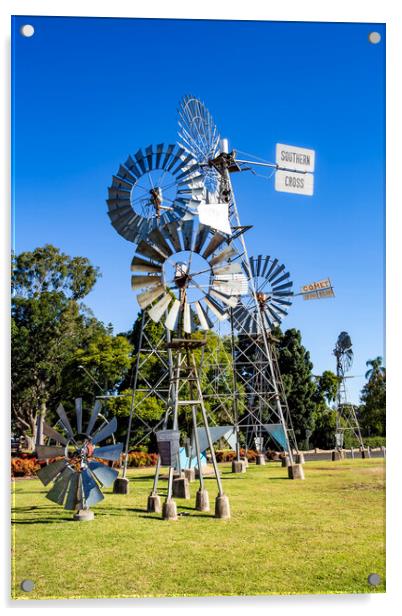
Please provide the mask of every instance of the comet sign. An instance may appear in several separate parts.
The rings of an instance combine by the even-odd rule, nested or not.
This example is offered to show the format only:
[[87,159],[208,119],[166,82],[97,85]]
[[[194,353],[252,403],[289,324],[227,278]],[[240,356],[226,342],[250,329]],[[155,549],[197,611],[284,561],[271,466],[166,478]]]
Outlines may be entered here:
[[305,285],[301,287],[300,292],[304,300],[316,299],[320,299],[330,297],[334,297],[334,292],[329,278],[322,280]]
[[275,175],[275,190],[285,192],[312,196],[314,192],[314,178],[313,174],[315,167],[315,150],[282,144],[277,144],[276,149],[276,161],[277,169]]

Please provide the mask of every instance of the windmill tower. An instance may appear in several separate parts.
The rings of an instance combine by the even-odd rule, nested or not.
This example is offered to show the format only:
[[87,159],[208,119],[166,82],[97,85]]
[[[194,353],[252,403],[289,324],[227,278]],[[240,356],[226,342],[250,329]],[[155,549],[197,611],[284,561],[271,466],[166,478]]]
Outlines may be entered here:
[[333,460],[339,459],[343,456],[344,436],[346,430],[352,431],[359,444],[361,451],[365,451],[359,424],[354,405],[348,401],[346,386],[346,372],[351,368],[353,361],[353,354],[351,338],[348,333],[343,331],[339,335],[333,353],[336,359],[336,372],[338,379],[338,388],[336,402],[336,421],[335,450],[333,453]]

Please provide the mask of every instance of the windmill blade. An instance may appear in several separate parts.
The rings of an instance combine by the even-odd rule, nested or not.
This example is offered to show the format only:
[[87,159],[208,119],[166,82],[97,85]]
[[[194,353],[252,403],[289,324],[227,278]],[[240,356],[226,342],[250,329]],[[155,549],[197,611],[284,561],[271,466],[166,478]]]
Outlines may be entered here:
[[200,302],[196,301],[193,305],[196,311],[200,324],[200,326],[202,330],[206,331],[213,328],[213,323],[212,321],[204,310]]
[[101,409],[102,404],[100,400],[96,400],[93,408],[91,414],[89,422],[86,430],[86,434],[87,436],[91,436],[91,434]]
[[133,186],[136,181],[136,177],[132,175],[130,171],[129,171],[122,165],[120,165],[117,174],[118,176],[126,181]]
[[92,439],[92,444],[94,445],[108,438],[109,437],[116,431],[117,427],[117,421],[116,417],[113,417],[111,421],[102,429],[96,432]]
[[66,500],[64,505],[64,509],[69,510],[75,510],[79,502],[79,496],[78,492],[81,479],[80,473],[76,472],[71,478],[67,493]]
[[161,168],[162,170],[166,169],[166,167],[170,160],[175,147],[175,144],[169,144],[166,150],[165,156],[162,163]]
[[145,256],[158,263],[163,263],[164,259],[163,255],[153,247],[146,242],[147,241],[142,240],[137,247],[137,252],[141,257]]
[[52,458],[61,457],[65,457],[65,448],[56,446],[42,446],[38,445],[36,448],[36,453],[38,461]]
[[130,155],[129,155],[125,163],[124,164],[126,168],[130,170],[130,172],[134,175],[136,179],[140,178],[142,174],[139,168]]
[[63,505],[67,490],[68,487],[73,475],[76,473],[70,466],[67,466],[61,473],[55,482],[52,488],[46,496],[50,500],[56,504]]
[[259,277],[261,272],[262,255],[258,255],[257,259],[256,270],[256,277]]
[[131,192],[132,186],[131,182],[129,182],[113,174],[112,179],[112,183],[111,188],[114,188],[120,190],[126,190],[127,192]]
[[141,258],[135,255],[131,263],[131,271],[142,271],[148,273],[158,272],[162,272],[162,266],[151,262]]
[[199,253],[200,253],[203,246],[210,232],[210,227],[206,226],[207,225],[200,224],[198,228],[195,240],[194,247],[194,252]]
[[213,314],[221,321],[222,321],[228,318],[228,313],[221,308],[210,295],[206,295],[204,299],[205,302]]
[[180,301],[176,300],[174,300],[173,304],[170,309],[167,317],[165,321],[165,325],[167,329],[171,330],[171,331],[176,329],[178,323],[179,313],[181,305]]
[[227,260],[232,256],[237,254],[237,250],[231,245],[228,246],[228,247],[223,250],[209,261],[210,266],[213,267],[219,263],[220,263]]
[[277,312],[284,316],[287,316],[288,312],[282,308],[274,302],[272,302],[272,306],[275,310]]
[[[274,303],[278,303],[282,305],[291,306],[292,304],[292,302],[288,300],[280,299],[276,297],[275,297],[274,301],[276,302]],[[290,296],[292,295],[294,294],[290,294]]]
[[249,258],[249,260],[251,272],[252,277],[255,277],[255,269],[254,258],[253,256]]
[[42,428],[43,434],[61,444],[66,445],[69,441],[66,437],[55,430],[47,424],[43,422],[43,426]]
[[280,283],[289,278],[290,274],[291,273],[287,272],[279,278],[272,282],[272,286],[275,287]]
[[184,300],[183,311],[183,329],[185,333],[191,334],[192,332],[191,319],[190,310],[190,306],[188,302]]
[[181,227],[183,242],[184,250],[191,250],[192,248],[193,229],[194,225],[194,220],[191,216],[191,218],[192,219],[183,221]]
[[77,430],[78,434],[82,434],[82,398],[76,398],[75,401],[75,406],[77,425]]
[[57,413],[64,427],[65,428],[70,439],[74,440],[74,437],[72,428],[69,421],[62,404],[59,404],[59,405],[56,410]]
[[146,276],[138,275],[133,275],[131,278],[131,285],[133,290],[150,287],[157,285],[161,283],[161,276],[155,275]]
[[162,233],[157,227],[149,235],[149,237],[156,246],[160,253],[164,255],[165,258],[167,258],[173,254],[173,252]]
[[273,323],[270,319],[266,312],[264,311],[262,315],[263,317],[264,326],[266,330],[270,331],[274,328],[274,324]]
[[168,293],[166,293],[151,309],[148,313],[150,317],[154,322],[158,323],[165,312],[169,305],[172,300],[172,296]]
[[159,297],[165,292],[165,288],[162,284],[148,291],[142,293],[137,296],[137,301],[139,305],[143,310],[147,308],[153,301]]
[[143,174],[145,174],[147,171],[144,161],[144,155],[141,149],[140,148],[134,156]]
[[83,493],[84,497],[84,501],[87,507],[94,505],[104,499],[104,497],[99,488],[96,482],[92,477],[88,469],[84,469],[81,473]]
[[273,287],[273,291],[281,291],[286,289],[290,289],[293,285],[293,282],[289,282],[284,284],[283,284],[279,286],[275,286]]
[[153,169],[153,152],[152,145],[150,145],[146,147],[145,152],[146,156],[145,156],[148,168],[148,171],[152,171]]
[[67,462],[65,459],[61,459],[42,467],[37,473],[37,476],[45,486],[55,479],[60,472],[67,466]]
[[172,170],[175,164],[180,160],[182,155],[185,151],[186,150],[182,147],[178,146],[176,151],[173,155],[173,157],[166,168],[168,172],[172,172]]
[[123,449],[123,443],[116,443],[116,444],[104,446],[99,448],[95,449],[93,456],[97,458],[114,461],[119,459]]
[[282,264],[275,268],[275,269],[270,275],[267,279],[269,282],[273,282],[273,281],[279,273],[281,273],[285,268],[286,267]]
[[95,476],[98,481],[105,487],[110,487],[114,482],[118,475],[118,471],[102,463],[95,461],[89,461],[88,465],[91,471]]
[[265,276],[265,278],[269,280],[269,278],[272,273],[276,267],[278,263],[278,259],[275,258],[272,262]]
[[213,289],[210,290],[210,295],[215,298],[233,308],[237,305],[238,301],[237,297],[235,296],[229,296],[217,291]]
[[217,232],[213,235],[202,256],[206,259],[224,242],[226,241],[226,237]]
[[178,231],[179,224],[176,222],[171,222],[166,225],[165,230],[169,238],[169,239],[177,252],[180,252],[182,249],[179,236]]

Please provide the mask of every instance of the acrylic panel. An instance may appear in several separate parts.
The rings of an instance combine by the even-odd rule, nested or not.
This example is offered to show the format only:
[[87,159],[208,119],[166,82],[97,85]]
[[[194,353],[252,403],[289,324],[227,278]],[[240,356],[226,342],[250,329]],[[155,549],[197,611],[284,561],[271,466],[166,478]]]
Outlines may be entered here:
[[13,237],[11,465],[12,473],[12,597],[16,599],[53,599],[352,593],[385,592],[385,368],[384,364],[385,76],[385,24],[17,16],[12,19],[12,199]]

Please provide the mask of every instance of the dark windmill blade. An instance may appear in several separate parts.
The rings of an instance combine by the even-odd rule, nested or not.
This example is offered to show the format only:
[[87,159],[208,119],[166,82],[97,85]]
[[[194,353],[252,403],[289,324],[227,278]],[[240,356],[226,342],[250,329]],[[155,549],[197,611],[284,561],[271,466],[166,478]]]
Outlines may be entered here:
[[126,159],[125,165],[135,177],[137,179],[139,179],[142,175],[140,170],[136,163],[134,161],[131,156],[128,156],[127,161]]
[[157,227],[149,234],[149,238],[156,246],[159,252],[166,258],[172,255],[173,252],[162,233]]
[[66,468],[61,472],[59,476],[56,480],[52,488],[45,497],[53,502],[60,505],[63,505],[67,490],[68,487],[73,475],[76,473],[70,466],[66,466]]
[[110,487],[118,475],[118,471],[109,467],[102,463],[95,461],[91,461],[88,465],[91,471],[95,476],[98,481],[105,487]]
[[273,286],[273,290],[276,291],[282,291],[287,289],[290,290],[290,289],[293,285],[293,282],[289,282],[278,286]]
[[215,233],[212,237],[203,254],[201,255],[206,259],[224,242],[226,241],[226,237],[223,235],[219,233]]
[[131,268],[132,271],[142,271],[147,273],[162,272],[162,267],[160,264],[156,264],[136,256],[132,259]]
[[181,227],[183,242],[184,250],[192,250],[193,229],[194,225],[194,220],[191,216],[191,219],[182,221]]
[[222,321],[228,318],[228,313],[220,307],[220,306],[210,295],[206,295],[204,299],[204,300],[208,307],[211,311],[218,319]]
[[112,445],[108,445],[95,449],[94,453],[94,457],[97,458],[114,461],[118,460],[122,452],[123,448],[123,443],[117,443]]
[[152,320],[157,323],[159,322],[163,315],[166,311],[173,298],[168,292],[149,310],[149,315]]
[[265,276],[266,279],[269,279],[270,276],[274,270],[277,266],[278,263],[278,259],[275,258],[272,262]]
[[262,255],[258,255],[257,259],[256,270],[256,277],[259,277],[261,272]]
[[200,328],[205,331],[206,331],[213,328],[213,323],[211,319],[209,317],[199,301],[194,302],[194,307],[200,324]]
[[143,174],[145,174],[147,171],[144,161],[144,155],[141,149],[140,148],[134,156]]
[[176,222],[171,222],[173,223],[168,223],[165,228],[166,233],[174,248],[177,252],[181,252],[182,248],[180,241],[180,237],[178,232],[179,224]]
[[159,263],[162,263],[164,259],[163,255],[161,253],[151,246],[144,240],[143,240],[138,244],[137,251],[143,258],[145,256]]
[[146,155],[146,159],[148,167],[148,171],[152,171],[153,169],[153,152],[152,145],[150,145],[146,147],[145,151]]
[[91,434],[97,420],[102,404],[100,400],[96,400],[93,408],[91,414],[89,422],[86,430],[86,434],[87,436],[91,436]]
[[61,457],[65,455],[65,448],[57,446],[45,446],[37,445],[36,450],[37,460],[46,460],[52,458]]
[[283,265],[278,265],[275,269],[267,278],[268,282],[270,282],[272,283],[276,276],[278,276],[285,268],[286,267],[282,264]]
[[209,261],[210,266],[213,267],[219,263],[223,261],[225,261],[231,257],[237,254],[237,251],[234,246],[230,245],[228,247],[223,250]]
[[77,431],[80,435],[82,432],[82,398],[76,398],[75,401],[75,406],[77,425]]
[[59,404],[58,408],[57,406],[56,412],[60,418],[61,422],[65,429],[70,439],[74,440],[73,435],[73,431],[69,421],[62,404]]
[[171,330],[171,331],[176,329],[178,323],[180,310],[181,306],[180,301],[176,300],[174,300],[173,304],[170,309],[165,321],[165,325],[167,329]]
[[112,183],[111,187],[120,190],[125,190],[129,193],[131,194],[132,184],[126,180],[117,176],[118,175],[113,175],[112,178]]
[[220,301],[224,303],[233,308],[237,305],[238,301],[237,297],[227,295],[215,289],[211,289],[210,291],[210,295]]
[[277,304],[273,301],[271,305],[274,310],[279,313],[283,316],[287,316],[288,312],[282,308],[281,308],[279,304]]
[[67,466],[67,462],[65,459],[61,459],[42,467],[37,473],[38,477],[45,486],[55,479],[60,472]]
[[46,436],[59,443],[63,445],[67,445],[69,441],[66,437],[55,430],[47,424],[43,422],[43,428],[42,426],[43,434]]
[[162,163],[161,168],[162,170],[166,169],[166,167],[170,160],[175,147],[175,144],[171,144],[167,147],[164,159]]
[[255,277],[255,271],[254,258],[253,256],[249,258],[249,260],[251,272],[252,277]]
[[123,179],[124,180],[128,183],[132,185],[136,182],[136,177],[131,174],[132,173],[122,165],[120,165],[117,174],[118,177]]
[[156,145],[156,151],[155,168],[158,169],[160,168],[160,164],[164,148],[164,144],[163,143]]
[[70,483],[68,488],[65,502],[64,507],[65,510],[75,510],[79,502],[79,497],[78,492],[81,479],[80,473],[76,472],[71,478]]
[[109,437],[116,431],[117,427],[117,421],[116,417],[113,417],[111,421],[102,429],[101,429],[95,433],[95,434],[92,438],[92,444],[94,445],[108,438]]
[[137,296],[137,301],[139,305],[143,310],[147,308],[153,301],[162,295],[165,291],[165,287],[161,284],[156,287],[148,291],[142,293]]
[[188,165],[193,159],[192,155],[188,154],[186,155],[182,155],[179,159],[178,163],[176,167],[169,170],[172,175],[176,175],[179,171],[183,170],[188,169]]
[[174,173],[172,171],[172,170],[175,165],[178,161],[181,161],[181,158],[182,154],[186,151],[182,147],[178,146],[176,151],[173,155],[173,157],[166,168],[168,172]]
[[274,328],[274,324],[270,319],[268,315],[264,310],[262,313],[263,320],[263,324],[266,330],[268,331],[272,331]]
[[196,253],[200,253],[203,246],[210,232],[210,227],[206,226],[207,225],[200,224],[198,228],[195,240],[194,246],[194,250]]
[[81,472],[82,484],[85,505],[89,508],[90,506],[94,505],[104,499],[104,497],[99,488],[96,482],[92,477],[89,470],[85,469]]
[[287,272],[286,273],[282,275],[279,279],[276,279],[276,280],[272,282],[272,286],[274,287],[285,280],[289,278],[290,274],[291,273]]
[[146,276],[136,275],[131,276],[131,285],[133,290],[138,289],[150,287],[157,285],[161,283],[161,276],[154,275]]

